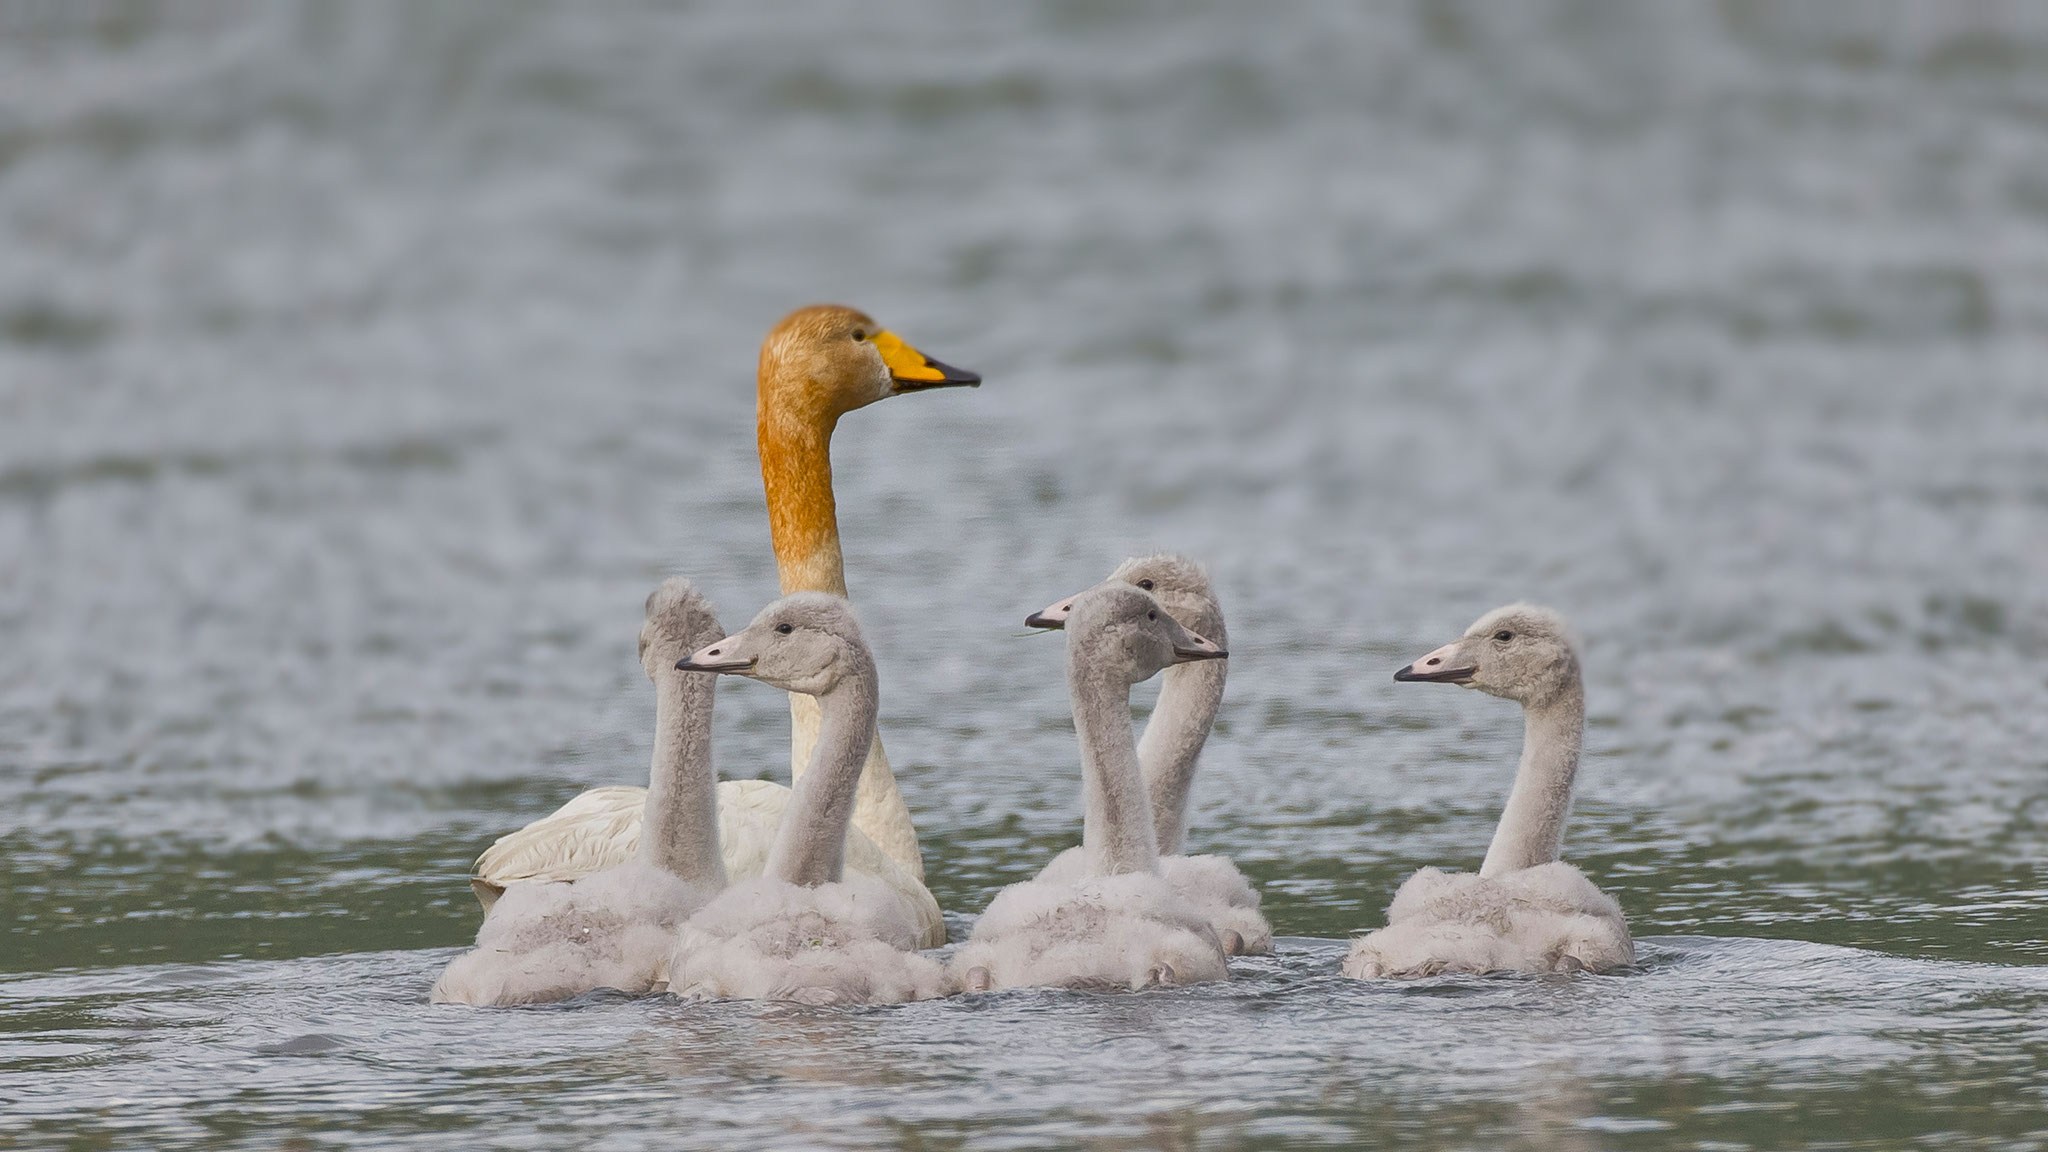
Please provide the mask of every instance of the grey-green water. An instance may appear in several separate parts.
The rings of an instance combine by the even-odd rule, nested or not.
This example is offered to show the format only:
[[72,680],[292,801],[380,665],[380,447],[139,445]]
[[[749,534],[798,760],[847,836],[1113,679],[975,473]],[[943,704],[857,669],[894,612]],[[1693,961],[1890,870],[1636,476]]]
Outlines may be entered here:
[[[837,1146],[2043,1147],[2048,1136],[2048,17],[2021,4],[1212,6],[870,2],[854,5],[4,5],[0,22],[0,1142],[24,1147]],[[844,1014],[617,1000],[494,1014],[429,1008],[424,989],[477,921],[462,873],[482,844],[582,789],[644,774],[652,705],[633,652],[641,597],[664,572],[689,573],[737,623],[775,592],[751,432],[754,346],[783,310],[821,298],[858,303],[986,387],[891,401],[848,418],[836,446],[849,575],[884,671],[884,726],[956,936],[991,893],[1076,838],[1078,784],[1056,639],[1018,638],[1020,617],[1142,548],[1175,547],[1208,560],[1231,614],[1232,687],[1197,788],[1194,845],[1232,854],[1263,888],[1284,947],[1225,986],[1132,998],[1025,994]],[[1623,903],[1644,946],[1641,971],[1616,977],[1363,986],[1333,977],[1341,945],[1419,864],[1476,865],[1505,791],[1519,731],[1511,704],[1388,677],[1499,601],[1553,602],[1585,633],[1592,728],[1569,853]],[[720,694],[720,767],[750,777],[785,762],[786,712],[772,691],[740,684]]]

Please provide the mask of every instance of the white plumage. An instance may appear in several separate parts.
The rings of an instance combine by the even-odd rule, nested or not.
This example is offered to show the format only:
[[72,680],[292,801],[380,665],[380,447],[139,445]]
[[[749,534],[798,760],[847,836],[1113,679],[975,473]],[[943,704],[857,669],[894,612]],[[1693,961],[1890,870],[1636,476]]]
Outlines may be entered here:
[[844,599],[820,593],[799,593],[770,604],[745,630],[694,652],[683,668],[741,675],[819,700],[821,723],[811,761],[797,783],[758,876],[738,883],[691,918],[678,934],[666,972],[671,990],[680,996],[779,999],[821,1004],[891,1003],[943,995],[950,987],[940,964],[913,951],[925,937],[914,908],[886,884],[844,871],[850,816],[872,742],[879,689],[872,656]]
[[1633,947],[1620,906],[1559,856],[1583,739],[1585,707],[1578,652],[1565,619],[1552,610],[1517,603],[1485,614],[1460,638],[1395,673],[1396,680],[1454,683],[1517,701],[1524,708],[1525,736],[1520,768],[1488,852],[1477,875],[1422,868],[1401,886],[1388,910],[1388,925],[1355,941],[1341,969],[1346,976],[1409,978],[1447,973],[1605,971],[1634,963]]
[[1053,866],[1052,875],[1010,886],[998,894],[950,964],[958,980],[971,991],[1030,986],[1136,989],[1224,979],[1229,975],[1224,949],[1208,919],[1160,874],[1153,816],[1131,734],[1129,699],[1131,686],[1178,662],[1223,658],[1223,649],[1179,625],[1146,591],[1113,581],[1076,596],[1066,620],[1069,687],[1081,750],[1085,797],[1084,844],[1077,863]]
[[[1161,856],[1158,861],[1159,875],[1185,904],[1194,908],[1209,925],[1228,955],[1265,954],[1272,950],[1272,928],[1260,910],[1261,896],[1231,860],[1217,854]],[[1053,884],[1076,884],[1088,876],[1087,852],[1077,845],[1058,854],[1034,879],[1039,882]]]
[[516,1005],[554,1002],[602,987],[640,995],[656,989],[662,979],[677,929],[688,916],[707,903],[717,890],[692,885],[651,866],[632,860],[573,882],[537,882],[512,885],[485,918],[474,949],[451,963],[432,987],[432,1002],[477,1005]]
[[649,596],[640,642],[642,664],[657,690],[656,729],[648,789],[639,789],[643,802],[636,822],[659,831],[620,863],[572,881],[536,880],[512,884],[488,909],[474,949],[452,963],[432,988],[431,1000],[485,1006],[555,1001],[602,987],[643,994],[660,983],[676,928],[715,895],[724,882],[717,840],[709,727],[716,681],[675,669],[678,659],[722,631],[708,604],[685,580],[669,579]]
[[1156,873],[1136,872],[1059,882],[1033,880],[1003,888],[978,920],[970,940],[955,953],[950,966],[974,990],[1020,987],[1058,987],[1133,990],[1227,979],[1228,969],[1224,952],[1206,916]]
[[915,951],[922,929],[903,915],[903,903],[874,881],[859,877],[805,888],[764,876],[737,883],[688,920],[671,946],[666,975],[672,992],[683,997],[788,1000],[821,1005],[888,1003],[933,998],[951,991],[941,964]]
[[[1138,758],[1151,806],[1161,874],[1183,898],[1203,912],[1229,955],[1270,953],[1273,930],[1260,910],[1261,896],[1232,861],[1220,855],[1181,856],[1189,799],[1198,759],[1222,703],[1228,661],[1200,661],[1166,669],[1158,701],[1138,743]],[[1220,604],[1202,567],[1187,556],[1165,553],[1127,559],[1104,581],[1123,583],[1150,593],[1184,628],[1228,648],[1227,631]],[[1086,873],[1086,855],[1078,847],[1059,854],[1036,878],[1042,881],[1070,882]],[[1074,598],[1068,598],[1027,619],[1034,626],[1063,627]]]
[[1620,907],[1569,863],[1558,861],[1491,877],[1424,868],[1402,884],[1388,910],[1388,925],[1356,941],[1343,964],[1345,976],[1411,978],[1451,973],[1603,971],[1633,963],[1633,948]]
[[[841,415],[892,395],[979,383],[979,375],[934,362],[855,309],[825,305],[798,309],[782,319],[764,338],[758,365],[758,440],[770,530],[782,587],[846,595],[828,448]],[[507,885],[526,880],[571,880],[633,858],[642,794],[636,787],[604,787],[574,797],[554,813],[500,838],[476,860],[471,885],[487,910]],[[856,803],[846,867],[897,892],[918,921],[924,947],[944,945],[946,927],[935,899],[923,883],[923,867],[915,826],[897,788],[880,740],[875,739]],[[718,786],[725,869],[733,880],[758,875],[790,799],[789,788],[762,781],[734,781]],[[792,695],[792,774],[808,763],[818,734],[818,712],[812,700]]]
[[[487,911],[507,885],[528,880],[571,880],[631,859],[637,853],[646,788],[622,785],[594,788],[572,798],[552,814],[498,839],[477,859],[471,884]],[[735,881],[760,875],[792,793],[788,787],[767,780],[723,781],[717,787],[719,834],[726,874]],[[895,894],[918,927],[920,948],[945,944],[945,925],[939,906],[929,890],[856,827],[849,832],[846,848],[846,871],[870,878]]]

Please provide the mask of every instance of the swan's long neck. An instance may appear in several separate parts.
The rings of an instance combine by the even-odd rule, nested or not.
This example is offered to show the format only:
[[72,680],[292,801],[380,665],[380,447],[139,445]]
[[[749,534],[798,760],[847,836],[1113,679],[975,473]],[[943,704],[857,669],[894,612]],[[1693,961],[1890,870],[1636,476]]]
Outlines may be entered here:
[[1085,805],[1083,843],[1092,874],[1106,875],[1157,870],[1158,856],[1152,814],[1131,733],[1129,683],[1112,675],[1085,651],[1069,651],[1068,680],[1083,769]]
[[779,412],[770,403],[768,390],[764,387],[758,421],[758,446],[772,539],[783,595],[809,590],[846,597],[843,558],[837,524],[829,444],[837,421],[828,415],[806,420]]
[[[782,592],[821,591],[844,597],[847,593],[832,481],[830,443],[837,417],[826,414],[799,416],[774,397],[789,395],[789,390],[763,378],[760,396],[757,433],[765,496]],[[853,815],[853,824],[915,878],[923,880],[924,870],[914,824],[898,789],[879,737],[872,742]],[[791,765],[793,783],[806,771],[820,737],[821,716],[816,699],[791,693],[792,738]]]
[[[1223,696],[1227,662],[1213,659],[1174,666],[1164,673],[1160,695],[1137,746],[1137,755],[1148,791],[1158,853],[1163,856],[1180,854],[1185,832],[1187,806],[1198,757],[1211,730]],[[1228,647],[1220,616],[1200,621],[1209,626],[1192,629],[1221,646]]]
[[844,677],[834,689],[818,699],[822,716],[821,732],[808,768],[796,781],[765,866],[765,874],[792,884],[811,886],[839,881],[842,875],[847,834],[879,707],[875,670],[870,659],[863,667]]
[[1525,740],[1515,782],[1479,874],[1493,876],[1558,860],[1561,855],[1565,824],[1570,811],[1574,781],[1581,753],[1585,712],[1583,685],[1575,673],[1564,687],[1542,703],[1525,707]]
[[656,735],[640,840],[639,859],[692,884],[712,888],[722,887],[726,881],[718,837],[715,776],[711,752],[711,720],[716,676],[663,669],[657,686]]

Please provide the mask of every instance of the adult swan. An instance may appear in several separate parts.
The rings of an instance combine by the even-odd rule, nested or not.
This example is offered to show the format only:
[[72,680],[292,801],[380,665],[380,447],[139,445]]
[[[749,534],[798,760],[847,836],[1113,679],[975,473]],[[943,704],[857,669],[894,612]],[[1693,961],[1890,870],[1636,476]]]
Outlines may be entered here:
[[[758,444],[771,534],[783,594],[811,591],[847,596],[832,481],[830,443],[840,416],[890,396],[942,387],[978,385],[980,376],[930,359],[856,309],[826,305],[803,308],[784,318],[763,340],[758,372]],[[501,838],[477,859],[471,884],[487,909],[510,882],[535,879],[568,880],[625,862],[637,852],[644,789],[618,785],[585,791],[548,816]],[[946,931],[936,902],[923,884],[924,871],[916,832],[878,737],[871,747],[859,783],[845,859],[847,871],[872,877],[905,894],[921,911],[922,946],[943,945]],[[718,786],[721,845],[727,874],[734,881],[762,873],[791,789],[767,781],[727,781]],[[820,730],[820,712],[815,698],[792,694],[792,783],[808,769]]]

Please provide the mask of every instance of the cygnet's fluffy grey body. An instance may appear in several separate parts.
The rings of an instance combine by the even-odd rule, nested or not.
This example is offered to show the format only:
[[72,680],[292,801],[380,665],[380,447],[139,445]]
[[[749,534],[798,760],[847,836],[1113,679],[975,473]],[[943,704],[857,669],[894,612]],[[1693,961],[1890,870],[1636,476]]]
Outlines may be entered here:
[[688,914],[705,905],[715,890],[685,882],[637,860],[575,881],[518,883],[507,888],[480,926],[475,949],[452,961],[431,990],[432,1002],[492,1006],[551,1003],[603,988],[641,995],[656,989],[677,929]]
[[670,990],[683,997],[791,1000],[815,1004],[893,1003],[945,995],[951,988],[942,965],[915,952],[922,928],[898,895],[871,878],[844,876],[845,843],[858,784],[873,738],[879,696],[874,662],[845,599],[808,591],[772,603],[743,631],[700,648],[679,665],[687,673],[731,673],[817,698],[823,720],[810,766],[797,783],[761,875],[729,888],[687,920],[674,940],[665,973]]
[[[1157,863],[1159,875],[1184,904],[1195,910],[1210,927],[1228,955],[1266,954],[1272,951],[1272,929],[1261,910],[1261,895],[1231,860],[1218,854],[1160,856]],[[1055,885],[1076,884],[1091,875],[1086,848],[1078,846],[1062,851],[1037,874],[1035,881]]]
[[914,951],[920,939],[919,925],[904,914],[903,902],[878,881],[857,875],[813,886],[796,885],[765,875],[738,882],[689,919],[671,945],[673,956],[668,969],[671,990],[684,997],[785,1000],[824,1005],[896,1003],[942,996],[952,991],[941,964]]
[[[1260,895],[1233,862],[1223,855],[1182,855],[1189,798],[1198,758],[1220,708],[1227,671],[1227,660],[1189,662],[1166,670],[1156,706],[1139,741],[1137,753],[1154,820],[1159,872],[1176,893],[1203,913],[1229,954],[1265,954],[1272,949],[1272,929],[1260,910]],[[1182,627],[1227,649],[1228,637],[1220,604],[1202,567],[1187,556],[1167,553],[1127,559],[1104,582],[1130,585],[1149,592]],[[1086,851],[1078,847],[1059,853],[1036,878],[1047,883],[1071,883],[1087,875]],[[1062,627],[1073,603],[1070,597],[1027,619],[1032,626]]]
[[1153,815],[1130,732],[1129,695],[1131,686],[1178,662],[1221,659],[1224,649],[1178,624],[1148,592],[1116,581],[1076,596],[1067,619],[1068,678],[1082,757],[1086,808],[1080,874],[1014,884],[998,894],[952,960],[952,972],[971,991],[1030,986],[1129,989],[1226,979],[1229,971],[1222,945],[1206,916],[1159,874]]
[[1516,603],[1485,614],[1460,638],[1396,672],[1396,680],[1455,683],[1521,702],[1525,712],[1525,739],[1520,769],[1481,871],[1472,875],[1423,868],[1401,886],[1388,910],[1388,925],[1355,941],[1342,967],[1346,976],[1408,978],[1448,973],[1605,971],[1633,964],[1634,951],[1621,908],[1560,855],[1582,743],[1585,707],[1578,652],[1564,618],[1550,609]]
[[538,881],[512,884],[488,911],[474,949],[451,963],[431,990],[432,1001],[478,1005],[514,1005],[557,1001],[600,988],[643,994],[658,988],[678,926],[722,887],[709,737],[714,684],[711,678],[676,670],[677,660],[723,632],[705,599],[683,579],[671,578],[650,594],[640,642],[642,663],[657,689],[657,732],[643,822],[650,834],[643,837],[635,860],[570,882]]
[[1619,906],[1568,862],[1556,861],[1491,876],[1424,868],[1403,883],[1388,910],[1388,925],[1355,942],[1344,964],[1344,974],[1356,977],[1425,977],[1447,973],[1603,971],[1633,963],[1633,947]]

